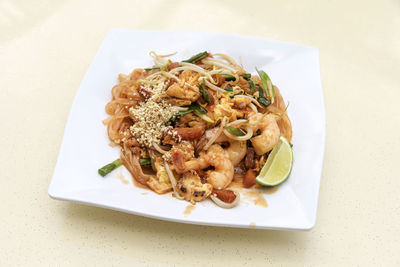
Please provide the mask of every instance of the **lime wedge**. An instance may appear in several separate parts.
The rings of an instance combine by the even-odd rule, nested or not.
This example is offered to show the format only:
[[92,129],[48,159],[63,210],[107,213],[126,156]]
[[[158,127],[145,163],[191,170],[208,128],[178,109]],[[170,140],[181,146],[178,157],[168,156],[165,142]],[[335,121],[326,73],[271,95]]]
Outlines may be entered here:
[[269,155],[265,164],[256,179],[258,183],[264,186],[275,186],[280,184],[286,180],[289,176],[291,172],[293,163],[293,152],[291,146],[287,140],[287,139],[282,136],[281,135],[280,139]]

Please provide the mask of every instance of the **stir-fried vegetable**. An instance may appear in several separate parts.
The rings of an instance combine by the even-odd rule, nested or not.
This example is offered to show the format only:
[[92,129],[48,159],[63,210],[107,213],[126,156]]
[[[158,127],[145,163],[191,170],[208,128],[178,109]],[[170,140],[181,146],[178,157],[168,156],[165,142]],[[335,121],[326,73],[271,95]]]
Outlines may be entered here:
[[204,52],[197,54],[186,60],[181,61],[183,62],[194,63],[205,58],[209,56],[209,55],[207,51],[204,51]]
[[225,77],[225,81],[235,81],[236,79],[234,76],[226,74],[221,75]]
[[211,123],[215,123],[214,122],[212,119],[205,115],[208,111],[206,109],[196,102],[195,102],[190,105],[192,106],[189,106],[189,110],[190,109],[198,116],[207,122]]
[[253,94],[255,85],[254,83],[250,78],[248,81],[250,85],[250,90]]
[[193,111],[194,113],[198,115],[205,114],[208,112],[206,109],[196,102],[192,103],[189,107],[189,109]]
[[258,87],[259,96],[257,100],[266,107],[270,105],[271,104],[271,100],[270,102],[264,95],[263,90],[261,87],[261,86],[257,85]]
[[247,73],[240,75],[241,76],[246,80],[250,80],[251,76],[251,74],[250,73]]
[[176,113],[171,117],[170,121],[172,122],[176,121],[176,119],[180,116],[193,112],[193,110],[189,109],[185,110],[183,110]]
[[253,94],[254,91],[254,87],[255,85],[254,83],[252,79],[251,81],[251,75],[250,73],[247,73],[240,75],[241,76],[246,80],[248,81],[250,86],[250,90]]
[[160,70],[160,67],[153,67],[149,68],[144,68],[145,71],[158,70]]
[[211,102],[210,99],[210,95],[209,93],[205,88],[204,80],[200,85],[199,90],[203,98],[206,103],[210,103]]
[[268,98],[272,104],[273,103],[274,103],[275,94],[275,90],[272,84],[272,82],[268,75],[262,70],[258,70],[256,67],[256,70],[259,76],[266,91],[266,98]]
[[149,158],[140,158],[139,161],[140,165],[150,165],[151,163],[151,159]]
[[228,126],[224,126],[224,129],[228,130],[231,133],[237,136],[244,136],[245,134],[244,132],[239,129],[234,127]]
[[98,170],[98,173],[102,176],[104,177],[105,176],[112,171],[123,164],[121,160],[119,158],[111,163],[104,166]]

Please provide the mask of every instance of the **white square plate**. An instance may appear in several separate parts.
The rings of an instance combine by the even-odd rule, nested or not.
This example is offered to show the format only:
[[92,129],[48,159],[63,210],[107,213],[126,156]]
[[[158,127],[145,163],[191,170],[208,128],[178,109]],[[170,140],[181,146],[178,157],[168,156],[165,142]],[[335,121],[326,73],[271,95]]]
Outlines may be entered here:
[[[294,229],[303,230],[310,229],[315,225],[319,190],[325,143],[325,115],[319,65],[319,54],[317,49],[283,42],[251,37],[212,33],[171,31],[144,31],[113,29],[108,33],[84,78],[77,93],[70,112],[56,166],[48,192],[51,197],[112,209],[154,218],[187,223],[221,226],[273,229]],[[257,206],[250,202],[243,201],[236,207],[230,210],[219,208],[207,200],[197,204],[195,209],[188,215],[183,213],[189,203],[175,199],[169,194],[161,195],[133,186],[129,174],[125,168],[119,168],[105,178],[98,175],[97,169],[119,157],[119,148],[109,146],[109,141],[103,121],[107,116],[103,108],[111,97],[111,88],[116,84],[119,73],[129,74],[134,68],[150,67],[154,64],[148,52],[153,50],[160,54],[179,52],[172,59],[182,60],[202,51],[226,53],[239,61],[245,69],[255,74],[255,66],[267,72],[284,97],[290,104],[288,112],[293,126],[294,162],[292,174],[288,180],[280,186],[276,194],[264,194],[269,208]],[[122,183],[119,176],[124,176],[129,184]]]

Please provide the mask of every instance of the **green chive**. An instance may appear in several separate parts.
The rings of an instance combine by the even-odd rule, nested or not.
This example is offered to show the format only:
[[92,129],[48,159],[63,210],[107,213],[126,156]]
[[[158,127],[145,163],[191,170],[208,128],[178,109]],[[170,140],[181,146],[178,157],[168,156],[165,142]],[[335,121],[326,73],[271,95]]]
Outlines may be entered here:
[[181,61],[183,62],[194,63],[205,58],[209,56],[209,55],[207,51],[204,51],[204,52],[197,54],[186,60]]
[[170,121],[172,122],[176,121],[177,117],[193,112],[193,110],[189,109],[185,110],[183,110],[176,113],[171,117]]
[[264,95],[263,90],[261,86],[257,85],[258,86],[259,98],[257,99],[259,103],[263,104],[266,107],[270,105],[271,103],[272,102],[268,100]]
[[208,111],[206,109],[196,102],[192,103],[189,107],[189,109],[193,111],[195,114],[199,115],[206,114]]
[[249,80],[250,80],[251,76],[251,74],[250,73],[246,73],[241,75],[239,76],[242,76],[244,79]]
[[149,158],[141,158],[139,159],[140,165],[150,165],[151,163],[151,159]]
[[226,74],[223,74],[221,75],[225,77],[225,81],[236,81],[236,78],[234,76]]
[[199,90],[202,95],[203,98],[205,102],[210,103],[211,101],[210,102],[210,97],[209,92],[205,89],[204,80],[200,85],[200,86]]
[[224,129],[226,129],[231,133],[237,136],[243,136],[246,134],[244,133],[240,130],[240,129],[228,126],[224,126]]
[[151,68],[147,68],[143,69],[146,71],[157,70],[155,69],[160,70],[160,68],[158,67],[153,67]]
[[269,100],[264,97],[259,97],[258,100],[258,102],[262,104],[266,107],[270,105],[271,103]]
[[272,82],[268,75],[262,70],[258,70],[256,67],[256,70],[261,80],[266,92],[266,97],[268,98],[273,102],[275,95],[275,90],[272,84]]
[[250,90],[253,94],[255,85],[254,83],[250,78],[248,81],[250,85]]
[[121,160],[119,158],[111,163],[106,165],[99,169],[98,168],[98,173],[102,176],[104,177],[105,176],[112,171],[123,164]]

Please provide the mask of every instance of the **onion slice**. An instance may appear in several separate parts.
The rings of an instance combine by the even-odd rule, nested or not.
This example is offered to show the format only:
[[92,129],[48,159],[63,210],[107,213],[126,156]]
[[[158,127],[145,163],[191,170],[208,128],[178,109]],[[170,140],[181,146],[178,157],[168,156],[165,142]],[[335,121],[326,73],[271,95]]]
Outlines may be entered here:
[[213,202],[217,205],[222,208],[229,209],[230,209],[238,205],[240,201],[240,195],[239,193],[235,191],[230,189],[232,191],[233,191],[236,196],[235,200],[232,203],[228,203],[224,202],[221,200],[215,195],[211,194],[210,197]]

